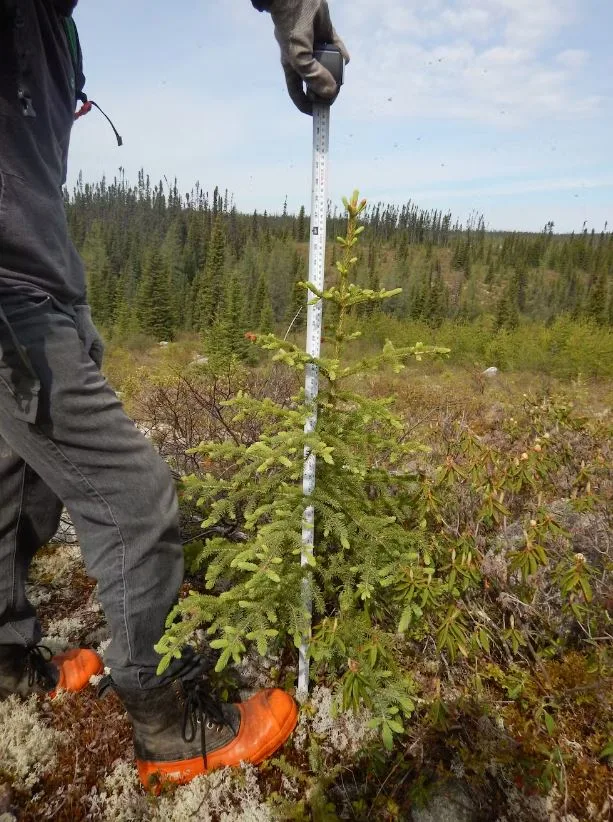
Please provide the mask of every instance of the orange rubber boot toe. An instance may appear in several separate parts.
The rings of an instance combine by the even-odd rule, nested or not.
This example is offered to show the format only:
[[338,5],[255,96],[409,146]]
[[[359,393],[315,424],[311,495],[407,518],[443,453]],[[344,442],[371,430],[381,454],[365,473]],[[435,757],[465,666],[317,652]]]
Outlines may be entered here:
[[[143,785],[150,788],[161,781],[170,781],[183,784],[198,776],[219,768],[238,766],[242,763],[259,764],[276,752],[289,738],[296,726],[298,719],[298,712],[296,704],[290,695],[279,689],[268,689],[259,692],[246,702],[226,707],[235,717],[233,726],[218,727],[213,723],[207,723],[205,751],[201,749],[200,739],[196,738],[190,743],[183,741],[183,755],[177,756],[180,746],[166,747],[164,737],[177,739],[176,725],[149,735],[146,742],[139,732],[144,730],[130,711],[135,727],[138,772]],[[162,750],[170,751],[174,747],[175,757],[163,756]],[[162,755],[153,759],[145,756],[159,751]]]
[[77,692],[83,690],[88,684],[91,676],[102,674],[104,669],[102,661],[95,651],[88,649],[72,649],[52,657],[52,664],[58,669],[60,676],[56,690],[52,695],[56,693],[59,688],[71,692]]
[[231,744],[207,756],[207,770],[230,766],[237,766],[242,762],[258,765],[272,755],[289,737],[295,728],[298,720],[298,710],[295,702],[290,695],[279,689],[267,689],[259,692],[246,702],[236,705],[241,715],[241,722],[238,734]]

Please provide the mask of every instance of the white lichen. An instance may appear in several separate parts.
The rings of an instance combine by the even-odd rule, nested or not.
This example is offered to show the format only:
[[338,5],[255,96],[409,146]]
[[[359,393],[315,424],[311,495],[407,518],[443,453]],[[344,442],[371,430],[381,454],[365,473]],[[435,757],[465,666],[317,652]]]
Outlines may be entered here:
[[103,657],[106,651],[112,642],[111,638],[107,636],[108,637],[101,641],[96,650],[99,655]]
[[40,717],[36,697],[32,697],[25,702],[16,697],[12,696],[0,703],[0,769],[11,778],[14,788],[30,791],[55,764],[57,746],[62,737],[61,733],[44,725]]
[[114,820],[118,822],[140,822],[150,818],[150,804],[147,797],[141,789],[136,770],[133,764],[126,761],[118,761],[104,779],[103,786],[100,790],[93,789],[88,798],[89,809],[88,818],[92,820]]
[[294,745],[298,751],[303,749],[310,734],[315,734],[323,751],[328,753],[343,754],[348,757],[354,756],[376,737],[376,732],[368,726],[373,716],[365,709],[357,715],[352,712],[341,712],[337,710],[336,699],[333,691],[322,684],[314,688],[311,698],[300,715],[299,723],[293,737]]
[[72,635],[79,632],[82,628],[82,619],[78,616],[71,616],[69,617],[49,621],[47,627],[47,633],[52,637],[58,637],[64,639],[68,645]]
[[72,646],[71,635],[79,632],[82,625],[81,619],[75,616],[49,621],[42,643],[45,646],[54,654],[60,653]]
[[247,765],[238,768],[218,770],[209,775],[196,778],[187,785],[179,787],[172,795],[155,798],[145,793],[140,786],[134,765],[125,761],[119,761],[105,778],[102,789],[91,793],[89,797],[89,819],[104,822],[185,822],[192,819],[202,822],[272,822],[273,817],[259,787],[256,768]]
[[101,656],[110,643],[109,630],[105,624],[88,633],[85,639],[85,644],[89,647],[93,647]]
[[64,652],[69,648],[70,644],[66,637],[48,634],[43,637],[41,644],[45,646],[54,655]]
[[248,764],[238,768],[218,770],[207,776],[199,777],[177,791],[174,797],[163,797],[156,808],[155,822],[183,822],[188,819],[196,819],[208,822],[216,818],[223,822],[268,822],[272,819],[271,812],[262,795],[258,782],[256,769]]
[[237,673],[244,682],[249,683],[249,687],[244,696],[241,691],[241,697],[246,698],[261,689],[274,687],[277,685],[272,672],[279,664],[278,658],[270,657],[260,657],[254,649],[250,649],[235,668]]
[[63,588],[69,585],[75,572],[84,565],[79,545],[60,545],[51,553],[46,552],[35,556],[30,569],[30,583],[49,585],[54,588]]
[[48,604],[52,598],[52,594],[43,588],[33,585],[26,585],[26,593],[28,600],[33,607],[36,608],[41,605]]

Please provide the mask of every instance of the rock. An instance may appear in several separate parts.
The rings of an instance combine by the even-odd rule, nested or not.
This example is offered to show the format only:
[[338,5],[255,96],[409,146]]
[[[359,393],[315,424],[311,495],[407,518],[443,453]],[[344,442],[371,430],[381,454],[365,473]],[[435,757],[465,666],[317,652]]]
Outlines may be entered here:
[[482,372],[482,376],[483,375],[487,377],[494,377],[498,375],[500,370],[496,367],[490,367],[488,368]]
[[456,780],[442,782],[434,786],[430,791],[430,797],[426,807],[422,809],[414,809],[413,814],[413,822],[476,822],[480,817],[476,805],[471,796],[467,787],[461,782]]
[[192,360],[192,364],[195,365],[205,365],[209,363],[209,358],[205,356],[197,356]]
[[160,341],[159,344],[160,347],[164,348],[169,346],[169,342],[167,341]]

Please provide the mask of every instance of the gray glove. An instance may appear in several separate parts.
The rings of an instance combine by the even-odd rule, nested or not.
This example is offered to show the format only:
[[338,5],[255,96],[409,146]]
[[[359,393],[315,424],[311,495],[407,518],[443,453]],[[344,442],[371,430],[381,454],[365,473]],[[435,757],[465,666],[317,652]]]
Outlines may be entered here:
[[264,10],[270,11],[275,27],[275,35],[281,49],[281,61],[285,74],[289,95],[299,110],[307,114],[312,114],[313,104],[305,92],[304,82],[316,96],[328,100],[333,100],[338,93],[338,86],[332,75],[312,56],[315,44],[330,44],[339,48],[347,64],[350,59],[346,47],[337,34],[332,24],[327,0],[268,0],[264,2],[256,2],[252,1],[255,7]]

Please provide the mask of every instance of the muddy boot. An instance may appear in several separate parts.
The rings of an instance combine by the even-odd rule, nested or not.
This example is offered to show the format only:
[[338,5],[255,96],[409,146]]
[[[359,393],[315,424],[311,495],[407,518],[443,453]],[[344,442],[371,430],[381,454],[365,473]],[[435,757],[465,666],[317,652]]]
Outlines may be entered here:
[[41,645],[32,646],[8,645],[0,647],[0,700],[14,694],[25,698],[33,694],[46,694],[53,697],[59,689],[74,692],[84,689],[88,684],[91,676],[103,673],[103,663],[93,650],[85,649],[73,649],[53,657],[49,649]]
[[109,685],[114,688],[122,701],[132,722],[138,771],[142,785],[156,791],[165,780],[183,784],[197,776],[219,768],[238,765],[242,762],[257,764],[269,757],[284,744],[296,726],[298,713],[294,700],[284,691],[277,689],[263,690],[244,703],[234,705],[223,703],[212,697],[210,683],[200,670],[157,688],[146,690],[120,688],[109,679],[101,688],[101,694]]

